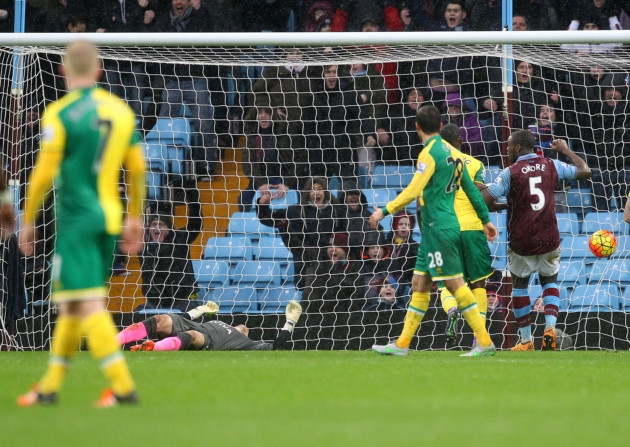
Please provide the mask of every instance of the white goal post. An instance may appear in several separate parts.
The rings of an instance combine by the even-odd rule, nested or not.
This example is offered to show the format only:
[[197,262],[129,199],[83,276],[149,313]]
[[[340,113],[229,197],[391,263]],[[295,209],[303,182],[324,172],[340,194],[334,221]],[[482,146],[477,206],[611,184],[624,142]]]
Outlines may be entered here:
[[[286,173],[261,155],[277,151],[280,165],[290,168],[286,197],[272,201],[271,213],[301,202],[307,178],[325,176],[334,201],[358,188],[368,206],[382,205],[404,187],[418,147],[407,127],[409,94],[442,108],[446,116],[454,99],[462,112],[462,127],[471,126],[466,147],[486,163],[488,183],[504,166],[504,146],[510,129],[528,128],[536,133],[542,152],[551,138],[566,138],[596,173],[592,181],[562,185],[555,195],[563,249],[559,282],[562,293],[558,326],[567,336],[564,347],[579,349],[630,349],[627,313],[630,305],[630,232],[621,215],[630,178],[630,72],[630,31],[573,31],[467,32],[306,33],[40,34],[0,34],[0,136],[3,166],[10,174],[18,211],[39,141],[39,121],[47,103],[63,94],[64,84],[56,70],[65,45],[77,39],[93,41],[100,48],[106,74],[101,85],[126,98],[137,113],[149,156],[147,217],[166,214],[176,230],[196,232],[188,254],[200,300],[211,299],[222,305],[219,318],[231,324],[244,323],[252,329],[251,338],[274,339],[288,299],[295,298],[310,306],[293,333],[293,349],[363,349],[399,334],[409,293],[402,270],[393,267],[392,254],[401,250],[388,237],[394,219],[387,220],[375,245],[387,247],[389,261],[371,265],[367,254],[368,234],[357,243],[355,230],[335,226],[333,233],[349,233],[347,252],[352,254],[352,281],[343,282],[326,265],[327,234],[302,233],[263,213],[254,202],[262,192],[241,193],[251,185],[274,184]],[[55,307],[49,304],[50,256],[54,239],[54,215],[48,203],[39,222],[39,243],[35,258],[25,259],[3,244],[0,289],[0,346],[4,349],[44,349],[49,345]],[[177,294],[180,288],[158,264],[117,257],[119,275],[112,276],[108,307],[120,326],[178,306],[171,298],[156,309],[132,312],[150,296]],[[496,273],[488,284],[493,307],[488,310],[489,331],[497,346],[509,347],[516,342],[516,324],[510,308],[511,285],[506,269],[507,240],[504,214],[493,214],[501,235],[490,248]],[[445,349],[445,315],[436,294],[411,348]],[[615,231],[618,249],[610,259],[596,259],[584,245],[590,233],[600,228]],[[195,182],[199,195],[195,202],[202,215],[202,228],[192,228],[184,190]],[[334,104],[325,89],[325,76],[334,76],[344,92]],[[398,290],[393,304],[380,295],[384,278],[394,278]],[[536,338],[542,335],[544,316],[533,311]],[[455,348],[469,346],[473,334],[466,327]],[[519,64],[526,63],[528,82],[517,84]],[[266,109],[273,126],[264,132],[260,113]],[[534,279],[530,294],[532,305],[541,292]],[[183,83],[192,76],[206,79],[203,86]],[[163,276],[155,285],[146,270],[152,268]],[[548,105],[555,117],[541,119],[541,110]],[[165,107],[172,98],[183,98],[181,107]],[[335,222],[350,222],[348,215],[335,214]],[[290,90],[288,79],[296,79]]]

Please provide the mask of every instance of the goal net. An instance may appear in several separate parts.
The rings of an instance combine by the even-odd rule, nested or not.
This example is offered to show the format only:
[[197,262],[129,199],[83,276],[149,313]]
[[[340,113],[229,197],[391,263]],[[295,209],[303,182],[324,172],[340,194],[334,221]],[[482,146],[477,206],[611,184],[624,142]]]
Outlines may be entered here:
[[[569,349],[628,349],[630,345],[626,310],[630,308],[630,237],[623,216],[628,181],[630,51],[621,43],[630,41],[627,32],[577,32],[541,33],[394,33],[191,35],[84,35],[100,45],[104,71],[101,85],[127,100],[138,116],[138,127],[144,135],[147,159],[146,244],[141,256],[126,257],[117,253],[109,282],[108,306],[120,327],[163,312],[180,312],[210,299],[220,305],[218,318],[230,324],[247,324],[252,339],[273,340],[283,323],[286,303],[295,298],[305,309],[292,337],[292,349],[365,349],[399,335],[402,328],[420,234],[414,202],[402,213],[384,219],[377,231],[366,223],[374,206],[383,206],[409,183],[421,145],[413,124],[417,107],[432,103],[443,111],[444,123],[453,122],[461,128],[462,150],[479,158],[487,166],[485,182],[491,182],[506,165],[505,146],[510,129],[529,129],[535,134],[540,153],[549,156],[551,140],[563,137],[594,171],[592,180],[558,185],[555,205],[562,239],[559,328],[565,333],[559,346]],[[2,164],[9,173],[19,222],[25,189],[39,146],[41,117],[47,103],[61,97],[65,87],[58,69],[67,35],[23,35],[5,39],[0,50]],[[0,316],[3,349],[47,349],[56,313],[50,302],[51,264],[55,230],[52,193],[38,218],[35,256],[21,257],[14,239],[3,244]],[[496,345],[507,349],[517,342],[517,329],[512,310],[505,213],[492,213],[500,238],[490,246],[495,273],[488,279],[488,327]],[[411,348],[445,350],[446,317],[437,293],[432,293],[431,305]],[[589,235],[601,228],[615,232],[618,251],[608,259],[597,259],[588,249]],[[535,338],[540,341],[545,317],[536,305],[532,314]],[[454,348],[469,347],[473,337],[464,324]],[[529,293],[533,306],[541,294],[541,284],[533,277]]]

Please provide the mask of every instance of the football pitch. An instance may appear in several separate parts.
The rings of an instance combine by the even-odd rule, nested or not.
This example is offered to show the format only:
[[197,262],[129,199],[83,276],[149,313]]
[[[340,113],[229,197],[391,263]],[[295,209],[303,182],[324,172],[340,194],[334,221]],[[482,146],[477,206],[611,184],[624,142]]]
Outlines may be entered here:
[[594,446],[628,446],[630,394],[630,352],[499,352],[495,358],[459,358],[459,352],[411,352],[408,357],[385,357],[369,352],[125,352],[139,390],[141,405],[98,410],[90,407],[106,383],[87,352],[78,353],[56,407],[20,408],[15,405],[16,395],[27,390],[44,370],[47,352],[0,352],[0,445],[49,446],[304,446]]

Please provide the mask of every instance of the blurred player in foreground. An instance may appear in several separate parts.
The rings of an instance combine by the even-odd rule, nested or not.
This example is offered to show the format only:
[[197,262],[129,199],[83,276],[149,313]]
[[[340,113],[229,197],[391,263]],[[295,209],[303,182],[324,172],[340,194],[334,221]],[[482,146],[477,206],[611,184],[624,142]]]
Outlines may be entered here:
[[153,316],[139,323],[135,323],[120,332],[117,336],[118,342],[122,345],[146,338],[159,338],[159,341],[148,340],[131,348],[132,351],[161,351],[194,350],[229,351],[238,350],[280,350],[284,348],[285,342],[289,339],[302,312],[301,306],[298,302],[291,300],[285,309],[286,321],[280,333],[272,343],[261,341],[254,341],[248,338],[249,329],[244,325],[231,326],[218,320],[213,320],[202,323],[192,321],[204,315],[213,315],[218,312],[219,306],[211,301],[184,313],[165,314]]
[[[106,282],[119,236],[121,252],[135,254],[141,249],[143,236],[142,203],[145,187],[145,164],[140,136],[135,130],[135,115],[125,102],[95,85],[102,71],[98,51],[92,43],[78,41],[68,45],[60,72],[65,76],[69,93],[48,107],[42,122],[42,140],[40,153],[27,190],[23,228],[19,236],[21,249],[26,256],[33,253],[35,213],[53,183],[56,190],[56,215],[57,229],[53,267],[53,302],[58,308],[58,316],[52,337],[51,354],[47,371],[35,386],[27,393],[18,397],[17,402],[20,406],[54,404],[73,356],[79,347],[82,335],[88,338],[88,347],[110,384],[96,403],[96,407],[108,407],[123,403],[137,403],[135,385],[116,339],[116,328],[106,309]],[[129,182],[127,215],[123,221],[123,207],[119,196],[118,183],[123,165]]]

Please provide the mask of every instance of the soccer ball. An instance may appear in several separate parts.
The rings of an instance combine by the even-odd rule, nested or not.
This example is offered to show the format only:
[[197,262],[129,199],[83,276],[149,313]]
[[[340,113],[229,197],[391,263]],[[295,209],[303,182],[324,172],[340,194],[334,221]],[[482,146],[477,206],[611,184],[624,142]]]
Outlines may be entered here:
[[594,255],[600,258],[606,258],[612,255],[615,251],[617,246],[617,242],[615,236],[611,231],[605,230],[598,230],[592,234],[589,240],[589,248]]

